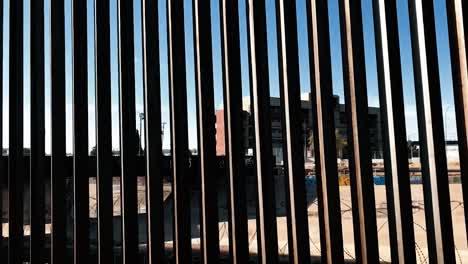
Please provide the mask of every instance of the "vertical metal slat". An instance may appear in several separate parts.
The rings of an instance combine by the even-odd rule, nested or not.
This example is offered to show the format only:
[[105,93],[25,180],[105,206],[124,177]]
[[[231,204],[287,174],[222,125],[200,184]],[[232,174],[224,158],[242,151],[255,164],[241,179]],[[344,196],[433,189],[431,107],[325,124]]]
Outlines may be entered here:
[[454,244],[451,210],[448,182],[447,162],[443,124],[443,120],[436,36],[434,10],[434,1],[409,0],[409,7],[411,30],[412,47],[418,121],[422,172],[428,246],[429,258],[431,262],[444,263],[455,263]]
[[65,39],[64,12],[64,1],[60,0],[51,0],[51,30],[50,34],[51,38],[51,116],[51,196],[51,217],[52,221],[51,240],[51,262],[55,264],[65,263],[66,221],[65,182],[65,147],[66,143],[65,136]]
[[277,0],[276,3],[279,64],[280,88],[282,112],[283,132],[283,140],[284,144],[283,151],[285,158],[285,174],[287,186],[285,191],[287,199],[286,206],[288,210],[289,254],[290,263],[310,263],[310,252],[305,180],[305,174],[303,149],[303,124],[304,120],[301,107],[301,97],[299,67],[298,35],[297,30],[296,0]]
[[73,21],[73,123],[73,144],[74,162],[73,166],[74,204],[74,264],[88,263],[89,237],[89,191],[88,158],[88,95],[87,84],[88,80],[87,67],[87,2],[80,0],[73,0],[73,9],[72,13]]
[[[456,0],[446,0],[447,12],[449,40],[451,55],[452,72],[455,106],[457,125],[459,152],[459,157],[460,161],[464,161],[468,160],[468,71],[466,35],[466,23],[463,22],[467,20],[466,5],[466,1]],[[464,162],[460,162],[460,166],[463,192],[463,200],[468,202],[468,163]],[[468,218],[465,216],[465,226],[468,227]],[[464,207],[465,215],[468,215],[468,207]]]
[[269,82],[267,42],[266,13],[265,1],[247,0],[248,31],[249,37],[249,53],[251,68],[251,78],[253,106],[253,112],[255,128],[255,153],[257,173],[257,189],[259,206],[258,207],[258,222],[260,249],[262,263],[278,263],[277,231],[274,181],[273,168],[274,163],[272,149]]
[[31,1],[31,10],[35,10],[31,14],[31,92],[31,149],[30,172],[30,261],[32,264],[43,263],[45,236],[45,183],[45,109],[45,70],[44,17],[44,0]]
[[9,168],[8,177],[8,196],[9,238],[8,242],[9,264],[16,264],[22,263],[23,243],[23,196],[24,180],[23,157],[23,1],[10,1],[10,33],[9,80],[10,87],[9,90],[9,160],[8,164]]
[[368,263],[375,263],[379,262],[378,242],[377,233],[374,190],[373,181],[371,155],[369,147],[368,114],[368,109],[365,64],[364,44],[361,5],[360,0],[340,0],[339,3],[341,27],[343,69],[346,105],[346,109],[348,120],[348,139],[350,147],[350,166],[353,203],[354,229],[357,262]]
[[[3,94],[4,90],[3,85],[3,81],[0,85],[0,146],[1,151],[0,158],[0,217],[0,259],[6,259],[6,255],[4,243],[3,232],[3,221],[4,223],[3,214],[3,208],[4,202],[3,200],[4,182],[6,182],[6,178],[8,177],[7,173],[2,173],[7,171],[3,164],[3,158],[4,160],[3,153]],[[4,11],[4,5],[3,0],[0,0],[0,29],[1,27],[0,34],[0,45],[1,49],[0,54],[1,61],[3,61],[4,54],[3,50],[3,36],[4,14],[3,9]],[[0,79],[4,80],[3,79],[3,63],[0,63]]]
[[161,114],[160,76],[159,43],[158,19],[159,13],[157,1],[149,0],[142,0],[143,51],[144,57],[144,91],[145,113],[145,134],[146,174],[148,229],[148,246],[149,264],[156,263],[164,260],[164,220],[163,189],[162,162]]
[[135,169],[136,167],[136,137],[135,88],[134,44],[133,19],[133,0],[118,0],[118,22],[119,34],[118,38],[119,58],[119,71],[120,131],[121,179],[122,223],[123,263],[132,263],[138,257],[138,227],[137,204],[137,185]]
[[327,1],[307,1],[307,10],[309,53],[310,74],[312,82],[311,86],[315,87],[311,93],[311,100],[316,106],[312,107],[314,142],[316,168],[318,179],[319,209],[321,237],[322,259],[322,263],[338,263],[344,261],[342,231],[338,175],[336,159],[336,143],[334,113],[334,102],[332,84],[332,75],[330,45],[330,36],[328,16],[328,5]]
[[201,181],[201,229],[202,255],[204,263],[214,263],[218,262],[219,252],[218,205],[217,200],[217,178],[215,174],[216,152],[215,125],[213,71],[212,53],[211,14],[210,1],[202,0],[193,0],[194,50],[195,48],[195,70],[197,102],[198,135]]
[[229,217],[230,253],[233,264],[247,263],[249,257],[247,208],[246,195],[246,180],[244,159],[243,138],[242,139],[243,128],[242,93],[240,51],[239,24],[239,10],[237,1],[224,0],[220,0],[220,4],[221,32],[223,65],[224,97],[226,136],[225,140],[227,152],[227,171],[229,179],[229,208],[230,212]]
[[96,119],[97,179],[97,216],[98,226],[97,230],[98,262],[101,264],[113,263],[113,189],[112,158],[111,91],[110,42],[110,13],[109,0],[95,0],[94,4],[95,18],[94,32],[95,42],[95,65],[96,74],[95,78],[96,84],[95,98],[96,112]]
[[374,21],[379,85],[381,112],[383,123],[385,159],[385,168],[390,240],[392,263],[412,263],[416,262],[414,229],[413,225],[407,223],[413,223],[411,191],[409,175],[408,153],[406,141],[405,110],[404,105],[402,75],[398,29],[397,5],[395,1],[374,0]]
[[173,191],[174,235],[175,263],[187,263],[191,261],[190,205],[190,182],[188,176],[188,135],[186,78],[185,42],[184,15],[184,0],[167,0],[168,48],[169,76],[170,104],[171,126],[172,171],[173,185]]

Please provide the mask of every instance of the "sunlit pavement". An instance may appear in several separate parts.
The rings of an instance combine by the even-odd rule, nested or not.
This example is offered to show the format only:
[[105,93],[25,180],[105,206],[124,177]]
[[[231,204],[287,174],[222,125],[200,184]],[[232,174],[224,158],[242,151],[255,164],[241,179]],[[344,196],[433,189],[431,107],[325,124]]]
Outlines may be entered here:
[[[465,228],[461,184],[450,184],[450,190],[452,205],[452,214],[454,227],[456,254],[457,263],[468,263],[468,252]],[[418,263],[429,263],[427,252],[427,241],[425,227],[424,205],[423,198],[422,185],[412,185],[413,211],[416,246],[416,254]],[[385,186],[375,186],[375,190],[377,214],[377,227],[379,231],[379,252],[381,261],[390,262],[390,244],[388,232],[387,210]],[[351,194],[349,186],[340,186],[343,234],[345,258],[351,261],[354,257],[354,250],[353,223],[351,209]],[[309,227],[311,255],[320,255],[320,240],[318,224],[318,212],[317,204],[313,203],[308,207],[309,217]],[[287,238],[286,217],[278,217],[278,229],[279,249],[281,253],[286,254],[288,250],[287,243]],[[254,235],[255,229],[255,220],[249,220],[249,233]],[[255,243],[251,243],[250,250],[256,252],[257,248]],[[221,244],[227,244],[228,240],[223,240]],[[251,241],[255,241],[256,237],[252,237]]]
[[[468,263],[468,252],[465,228],[461,184],[450,184],[450,190],[455,241],[457,263]],[[428,263],[423,194],[422,184],[412,184],[414,226],[416,241],[416,254],[418,263]],[[385,186],[376,184],[375,191],[377,214],[377,225],[379,237],[379,253],[382,262],[390,262],[390,245],[388,231],[387,210]],[[349,186],[340,186],[344,250],[346,260],[354,260],[354,244],[351,194]],[[308,205],[310,245],[311,256],[320,256],[320,240],[318,222],[317,200],[312,198]],[[288,248],[286,218],[280,207],[277,205],[278,213],[277,221],[278,227],[278,248],[280,255],[288,255]],[[222,205],[219,212],[221,216],[219,225],[220,241],[220,248],[222,252],[229,252],[229,237],[227,220],[222,216],[227,210]],[[258,252],[257,244],[255,212],[250,205],[248,225],[250,253],[254,255]],[[192,247],[196,250],[200,246],[198,217],[200,212],[192,206]],[[164,196],[166,201],[165,214],[169,216],[173,206],[170,200],[171,188],[170,184],[164,184]],[[145,191],[143,185],[139,185],[139,212],[144,214],[146,210],[145,201]],[[172,230],[170,217],[166,217],[166,248],[171,248],[171,236]],[[114,215],[120,215],[120,203],[119,188],[114,188]],[[91,194],[90,201],[91,217],[95,217],[95,193],[94,184],[90,183]],[[8,223],[3,223],[3,236],[8,238]],[[197,204],[197,194],[192,194],[192,205]],[[29,225],[24,226],[24,235],[29,236]],[[46,234],[50,233],[50,224],[46,224]],[[281,202],[284,197],[277,197],[277,204]],[[225,193],[220,193],[220,200],[224,197]],[[251,197],[250,202],[253,202]]]

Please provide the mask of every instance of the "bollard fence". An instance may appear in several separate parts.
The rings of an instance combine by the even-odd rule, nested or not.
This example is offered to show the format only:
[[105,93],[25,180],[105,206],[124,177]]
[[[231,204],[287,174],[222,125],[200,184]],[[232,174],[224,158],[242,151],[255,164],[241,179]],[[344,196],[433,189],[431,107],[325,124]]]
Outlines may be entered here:
[[[71,1],[72,91],[72,135],[66,133],[66,0],[50,0],[50,14],[46,18],[45,0],[31,0],[29,20],[23,10],[25,1],[0,0],[1,11],[8,5],[9,33],[7,41],[0,33],[1,46],[9,41],[9,50],[2,49],[2,58],[10,64],[8,73],[0,66],[0,76],[9,80],[9,88],[0,85],[0,146],[8,145],[8,151],[0,157],[0,188],[7,195],[0,195],[1,224],[0,259],[5,263],[142,263],[229,262],[243,264],[254,258],[263,263],[311,263],[307,195],[307,185],[316,185],[320,238],[320,261],[324,263],[344,263],[343,229],[354,229],[355,263],[380,263],[374,184],[385,184],[389,225],[391,263],[415,263],[416,255],[408,156],[397,1],[372,0],[381,118],[382,122],[385,176],[373,177],[369,129],[362,5],[361,0],[338,0],[343,71],[349,151],[349,180],[351,187],[353,226],[342,226],[336,142],[330,37],[329,2],[325,0],[305,0],[308,39],[300,44],[297,20],[297,0],[275,0],[279,79],[283,163],[278,168],[272,147],[272,118],[270,92],[267,0],[219,0],[219,10],[213,10],[212,0],[192,0],[193,39],[186,39],[185,0],[115,0],[117,24],[111,22],[112,0]],[[454,263],[456,259],[452,221],[438,58],[434,1],[408,0],[422,177],[429,258],[430,263]],[[467,4],[461,0],[445,0],[448,27],[463,201],[468,198],[468,76],[466,36]],[[225,156],[216,156],[216,128],[213,48],[213,23],[219,23],[221,54]],[[162,111],[160,16],[167,17],[167,44],[171,155],[164,155],[161,135]],[[308,46],[313,140],[304,143],[300,84],[299,44]],[[198,153],[194,156],[189,150],[189,130],[187,102],[188,59],[185,51],[187,42],[193,42]],[[119,153],[113,153],[112,142],[111,42],[116,41],[118,50],[118,77]],[[251,96],[252,155],[246,158],[241,55],[246,52]],[[92,156],[89,152],[89,120],[91,113],[88,100],[89,50],[88,37],[94,35],[95,117],[96,150]],[[143,80],[144,128],[138,140],[135,134],[136,115],[135,52],[142,49]],[[276,205],[279,199],[284,204],[287,230],[287,255],[278,245]],[[303,144],[314,144],[314,176],[306,175]],[[23,28],[26,21],[30,21],[30,64],[23,64],[25,41]],[[242,50],[239,9],[245,7],[247,50]],[[50,101],[50,156],[46,154],[46,101]],[[257,251],[250,250],[249,223],[253,218],[256,225]],[[91,216],[89,208],[90,184],[95,179],[96,214]],[[141,6],[141,37],[134,29],[136,2]],[[119,214],[115,215],[114,178],[120,179]],[[144,177],[144,213],[140,212],[138,177]],[[25,102],[25,68],[30,68],[30,102]],[[284,177],[284,196],[279,197],[275,188],[275,177]],[[25,103],[30,106],[30,134],[24,130]],[[219,238],[221,232],[228,232],[229,246],[223,250]],[[66,137],[72,137],[73,155],[66,155]],[[46,93],[46,67],[50,67],[50,95]],[[30,137],[30,153],[24,153],[24,137]],[[90,9],[95,14],[91,32],[87,19]],[[135,147],[143,138],[144,142],[143,157]],[[199,236],[194,238],[193,222],[199,223]],[[256,214],[250,213],[251,199],[255,200]],[[194,199],[198,203],[199,213],[192,214]],[[113,26],[118,28],[116,40],[111,38]],[[142,47],[135,46],[134,38],[142,38]],[[226,197],[220,197],[220,188],[226,188]],[[213,12],[219,13],[219,22],[213,20]],[[5,143],[3,135],[8,129],[9,139]],[[5,23],[4,12],[0,12],[0,22]],[[45,40],[50,41],[50,51],[46,51]],[[50,65],[46,63],[46,54],[50,54]]]

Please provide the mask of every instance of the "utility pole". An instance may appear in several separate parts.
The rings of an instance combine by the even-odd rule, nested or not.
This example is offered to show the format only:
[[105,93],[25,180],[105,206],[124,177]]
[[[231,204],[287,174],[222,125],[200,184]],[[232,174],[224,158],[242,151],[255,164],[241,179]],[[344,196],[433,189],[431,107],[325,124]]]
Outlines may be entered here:
[[451,105],[447,105],[444,110],[444,114],[443,116],[444,120],[444,124],[445,140],[445,144],[447,145],[448,138],[447,123],[447,113],[448,111],[451,107]]
[[164,136],[165,126],[167,123],[166,122],[162,122],[162,126],[161,137],[163,143]]

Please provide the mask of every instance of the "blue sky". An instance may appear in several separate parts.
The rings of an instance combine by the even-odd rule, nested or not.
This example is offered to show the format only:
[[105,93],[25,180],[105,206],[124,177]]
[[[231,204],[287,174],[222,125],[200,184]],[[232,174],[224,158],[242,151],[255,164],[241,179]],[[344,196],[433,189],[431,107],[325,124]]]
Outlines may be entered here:
[[[452,139],[456,138],[456,132],[453,103],[453,97],[445,4],[445,0],[434,0],[436,7],[436,21],[443,106],[446,113],[447,138]],[[400,31],[400,38],[408,135],[409,139],[417,140],[417,124],[415,103],[414,86],[407,0],[397,0]],[[195,108],[195,91],[192,16],[192,0],[185,0],[185,15],[188,101],[189,143],[191,148],[195,148],[197,143]],[[369,106],[379,106],[372,10],[372,0],[362,0]],[[329,16],[331,36],[331,49],[334,93],[338,95],[343,103],[343,80],[341,58],[338,0],[329,0]],[[111,47],[113,142],[113,147],[118,150],[118,108],[117,19],[117,0],[111,0]],[[159,15],[162,101],[163,122],[169,123],[169,113],[166,22],[166,0],[159,0],[160,17]],[[305,0],[297,0],[299,50],[301,85],[301,90],[304,94],[310,91],[310,84]],[[65,0],[66,42],[67,136],[67,152],[71,152],[72,118],[71,112],[72,100],[71,92],[72,86],[72,69],[71,0]],[[215,97],[217,109],[222,107],[222,77],[219,14],[219,0],[211,0],[212,6],[213,53]],[[278,63],[275,18],[275,0],[267,0],[268,51],[269,55],[271,92],[272,96],[279,96]],[[88,18],[89,112],[90,146],[95,145],[94,124],[95,105],[94,100],[94,32],[93,23],[94,19],[93,0],[88,0]],[[141,0],[136,0],[134,5],[136,97],[137,112],[143,112],[141,24]],[[29,147],[29,97],[30,81],[29,56],[30,45],[29,36],[29,0],[25,0],[24,55],[25,75],[25,146]],[[4,11],[4,52],[3,63],[4,109],[3,113],[4,123],[4,147],[8,147],[8,64],[8,60],[9,6],[5,2]],[[247,40],[245,9],[245,1],[239,1],[242,74],[242,89],[245,96],[249,95]],[[46,94],[50,93],[50,44],[49,40],[50,24],[50,0],[45,0],[46,4]],[[50,150],[50,102],[47,96],[46,103],[46,152]],[[164,148],[169,148],[169,126],[165,125]]]

